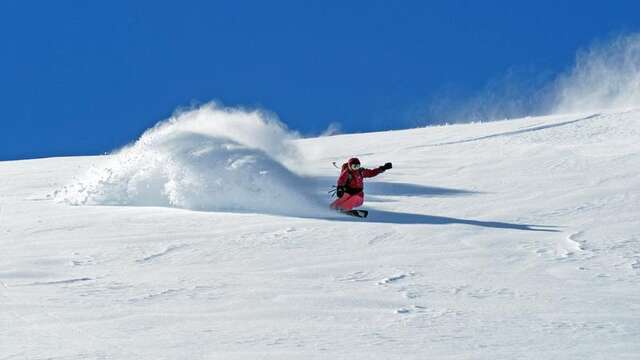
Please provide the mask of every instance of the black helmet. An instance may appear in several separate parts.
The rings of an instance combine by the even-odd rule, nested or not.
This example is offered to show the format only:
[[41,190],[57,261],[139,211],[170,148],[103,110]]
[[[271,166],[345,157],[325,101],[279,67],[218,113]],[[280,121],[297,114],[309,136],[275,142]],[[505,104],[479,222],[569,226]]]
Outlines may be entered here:
[[359,168],[361,164],[359,159],[354,157],[348,160],[348,164],[349,168],[355,170]]

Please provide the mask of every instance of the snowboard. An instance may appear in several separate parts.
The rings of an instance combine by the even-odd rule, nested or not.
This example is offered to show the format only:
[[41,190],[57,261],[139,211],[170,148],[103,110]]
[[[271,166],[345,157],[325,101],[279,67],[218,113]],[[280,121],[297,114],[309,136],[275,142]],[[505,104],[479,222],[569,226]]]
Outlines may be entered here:
[[366,218],[368,215],[368,211],[366,210],[350,210],[348,211],[340,211],[344,214],[356,217],[362,218]]

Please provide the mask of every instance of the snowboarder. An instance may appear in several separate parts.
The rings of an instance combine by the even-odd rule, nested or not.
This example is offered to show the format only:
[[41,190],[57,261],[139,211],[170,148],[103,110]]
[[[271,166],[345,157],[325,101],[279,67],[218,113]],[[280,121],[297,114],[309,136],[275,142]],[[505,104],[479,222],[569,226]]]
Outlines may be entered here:
[[370,169],[362,168],[358,158],[350,158],[348,162],[342,165],[341,173],[337,181],[336,192],[337,199],[330,205],[332,209],[343,211],[351,211],[355,208],[363,204],[364,200],[364,190],[363,178],[373,177],[387,170],[392,168],[392,164],[388,162],[384,165],[374,169]]

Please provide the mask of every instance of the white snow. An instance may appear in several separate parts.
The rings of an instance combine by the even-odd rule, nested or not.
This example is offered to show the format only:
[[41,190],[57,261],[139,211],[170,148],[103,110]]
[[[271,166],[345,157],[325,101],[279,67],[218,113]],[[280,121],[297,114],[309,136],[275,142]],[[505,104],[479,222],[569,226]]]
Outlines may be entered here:
[[[640,111],[593,113],[535,117],[508,121],[300,139],[264,114],[213,107],[184,113],[146,133],[139,141],[114,155],[0,162],[0,359],[640,359]],[[356,155],[370,168],[391,160],[395,168],[367,182],[365,208],[371,211],[367,220],[339,216],[316,208],[319,196],[334,182],[338,170],[331,165]]]

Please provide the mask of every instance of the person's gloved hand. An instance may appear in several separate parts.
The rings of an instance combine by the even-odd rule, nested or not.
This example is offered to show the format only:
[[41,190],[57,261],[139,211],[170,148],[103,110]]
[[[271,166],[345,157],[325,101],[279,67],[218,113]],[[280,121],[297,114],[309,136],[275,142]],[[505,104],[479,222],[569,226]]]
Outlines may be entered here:
[[336,189],[336,195],[339,199],[340,198],[344,195],[345,190],[344,186],[338,186]]
[[391,169],[392,167],[392,163],[390,162],[388,162],[383,165],[385,166],[381,166],[386,170]]

